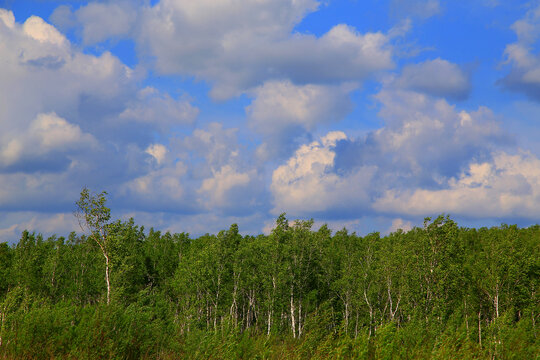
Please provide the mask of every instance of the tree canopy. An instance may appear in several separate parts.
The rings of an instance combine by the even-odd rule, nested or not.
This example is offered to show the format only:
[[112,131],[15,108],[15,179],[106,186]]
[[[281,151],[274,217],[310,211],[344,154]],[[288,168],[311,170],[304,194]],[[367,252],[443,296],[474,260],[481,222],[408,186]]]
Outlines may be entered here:
[[[325,226],[313,230],[313,221],[290,221],[282,214],[269,235],[241,235],[236,224],[216,234],[193,238],[185,233],[170,234],[137,226],[134,221],[111,221],[105,193],[94,195],[84,191],[78,204],[89,232],[45,239],[40,234],[25,232],[15,245],[0,244],[0,357],[5,358],[257,358],[351,358],[395,359],[496,358],[534,358],[539,356],[538,323],[539,306],[538,283],[540,271],[540,225],[522,228],[512,225],[475,229],[460,227],[448,215],[426,220],[424,226],[383,236],[378,233],[360,236],[345,229],[333,233]],[[111,293],[104,281],[104,252],[108,258]]]

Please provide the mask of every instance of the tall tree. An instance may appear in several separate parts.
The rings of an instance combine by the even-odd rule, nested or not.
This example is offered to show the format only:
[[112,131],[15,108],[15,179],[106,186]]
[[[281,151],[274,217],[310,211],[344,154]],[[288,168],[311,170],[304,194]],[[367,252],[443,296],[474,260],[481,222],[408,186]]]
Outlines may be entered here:
[[89,189],[84,187],[80,194],[80,199],[76,202],[77,208],[74,214],[78,220],[82,230],[88,233],[91,238],[97,243],[100,248],[105,259],[105,275],[107,290],[107,305],[110,304],[110,296],[111,290],[109,272],[109,267],[110,259],[108,245],[108,224],[111,216],[109,208],[105,206],[107,199],[107,192],[103,191],[98,194],[91,193]]

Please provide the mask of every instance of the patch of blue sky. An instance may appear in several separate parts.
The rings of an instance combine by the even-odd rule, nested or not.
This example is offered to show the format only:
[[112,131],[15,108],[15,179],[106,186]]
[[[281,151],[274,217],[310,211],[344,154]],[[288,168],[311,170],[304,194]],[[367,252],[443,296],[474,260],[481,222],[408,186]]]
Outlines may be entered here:
[[300,33],[312,34],[319,37],[323,35],[333,27],[339,24],[346,24],[354,27],[359,33],[372,32],[385,32],[396,25],[395,21],[388,16],[389,0],[368,0],[364,1],[356,0],[336,0],[334,1],[325,1],[321,3],[317,11],[309,13],[300,23],[295,26],[294,30]]
[[[283,211],[290,213],[291,217],[309,215],[312,209],[305,209],[301,203],[311,201],[309,195],[322,196],[332,201],[332,194],[338,197],[345,193],[355,200],[354,190],[339,188],[344,186],[356,189],[354,181],[359,181],[366,184],[366,199],[359,195],[358,200],[362,205],[362,213],[355,212],[359,207],[341,207],[333,205],[315,210],[317,224],[328,221],[334,229],[344,226],[363,234],[373,231],[385,232],[393,226],[401,224],[408,226],[421,225],[423,216],[410,215],[399,207],[409,207],[415,215],[419,212],[418,207],[429,209],[438,208],[438,203],[449,204],[465,188],[472,193],[477,190],[485,191],[485,198],[480,192],[473,205],[478,209],[491,210],[480,202],[484,199],[503,197],[509,194],[518,197],[525,196],[520,187],[512,188],[506,192],[505,182],[513,186],[514,175],[524,179],[533,193],[540,196],[540,183],[536,179],[534,171],[537,159],[540,155],[539,131],[540,106],[538,101],[528,97],[533,90],[518,88],[524,84],[519,78],[514,88],[509,89],[500,84],[502,79],[517,67],[513,63],[505,63],[505,50],[509,44],[516,43],[517,37],[511,25],[526,17],[527,12],[537,7],[538,2],[521,1],[471,0],[439,1],[433,0],[330,0],[320,2],[318,9],[309,13],[292,29],[292,33],[307,34],[319,38],[338,24],[348,25],[361,35],[369,33],[393,34],[388,40],[393,52],[392,59],[395,66],[372,71],[360,82],[357,78],[351,80],[358,81],[358,88],[349,94],[352,106],[350,112],[344,116],[340,113],[337,118],[331,118],[333,114],[323,112],[330,108],[338,114],[337,108],[332,108],[339,99],[318,98],[310,98],[311,94],[300,87],[296,89],[282,88],[290,98],[279,98],[280,94],[276,94],[277,87],[266,89],[267,103],[260,108],[261,121],[273,122],[274,109],[277,116],[275,129],[246,116],[246,107],[254,103],[256,93],[246,88],[244,94],[221,100],[215,100],[209,95],[214,85],[211,81],[220,78],[202,66],[191,72],[171,74],[161,74],[155,69],[152,57],[160,54],[146,53],[148,44],[137,44],[140,38],[133,34],[125,34],[120,38],[111,37],[97,44],[86,46],[82,43],[82,24],[66,29],[59,29],[72,42],[73,50],[98,56],[107,51],[119,58],[121,62],[132,68],[142,70],[145,74],[137,84],[120,85],[118,98],[121,103],[113,110],[93,108],[111,106],[107,102],[86,104],[79,100],[84,99],[86,90],[107,93],[109,87],[114,87],[115,83],[107,82],[122,78],[113,74],[104,81],[82,76],[90,85],[73,84],[74,78],[67,77],[67,82],[60,85],[68,88],[83,89],[78,100],[75,96],[72,103],[64,103],[58,99],[51,99],[34,92],[28,99],[21,99],[21,105],[28,101],[49,101],[47,109],[55,110],[60,117],[64,116],[68,124],[72,120],[68,115],[76,109],[88,112],[86,121],[93,117],[101,118],[94,124],[109,122],[115,134],[98,134],[99,128],[80,122],[80,130],[89,134],[105,148],[117,148],[114,158],[117,163],[108,165],[99,178],[89,180],[91,184],[101,184],[120,189],[130,186],[134,199],[127,199],[120,194],[113,196],[113,205],[128,213],[132,210],[146,212],[148,225],[158,224],[164,228],[173,226],[178,214],[187,213],[194,214],[190,229],[212,229],[217,226],[229,226],[224,222],[235,219],[243,228],[258,229],[272,221],[274,216],[270,209],[283,207]],[[467,92],[467,86],[457,88],[457,96],[441,87],[440,82],[444,75],[422,90],[403,87],[399,84],[384,82],[391,76],[400,77],[404,68],[439,58],[448,61],[456,75],[455,64],[470,77],[471,85],[467,97],[462,94]],[[22,23],[32,15],[38,15],[51,24],[51,14],[59,5],[67,5],[73,12],[91,2],[84,0],[0,0],[0,7],[13,11],[17,22]],[[499,224],[503,221],[526,225],[531,223],[531,214],[540,214],[540,208],[525,204],[524,198],[524,206],[530,206],[527,211],[521,211],[517,208],[510,208],[499,217],[480,214],[471,217],[465,206],[445,209],[458,220],[460,225],[473,226],[490,226]],[[471,114],[480,107],[487,107],[492,111],[495,122],[488,120],[487,126],[500,127],[504,136],[512,135],[516,142],[506,142],[489,138],[480,127],[472,127],[466,131],[473,134],[445,132],[452,128],[451,124],[465,121],[460,111],[465,110]],[[358,146],[351,145],[350,151],[373,151],[373,154],[348,153],[340,158],[340,167],[331,166],[332,152],[337,151],[331,145],[318,145],[306,153],[297,152],[301,145],[322,139],[329,133],[336,130],[343,131],[352,143],[356,139],[360,139]],[[534,157],[521,156],[510,160],[501,155],[498,163],[489,163],[491,174],[482,166],[474,175],[482,178],[487,184],[484,188],[468,187],[468,178],[462,178],[464,172],[471,176],[469,166],[480,160],[477,155],[491,153],[508,154],[532,153]],[[49,166],[48,173],[60,192],[64,192],[64,188],[78,189],[78,181],[87,175],[84,171],[79,173],[66,166],[55,166],[53,162],[40,164],[41,168]],[[214,139],[207,144],[208,150],[198,143],[188,150],[184,149],[173,155],[173,161],[169,163],[164,154],[177,151],[178,140],[189,138],[196,142],[202,139],[195,139],[197,130],[211,131],[210,123],[219,123],[226,134],[225,139]],[[229,207],[230,217],[225,210],[219,208],[219,203],[229,190],[244,186],[245,192],[257,194],[250,202],[254,204],[251,208],[245,205],[235,210]],[[175,125],[174,119],[155,120],[142,116],[126,122],[120,115],[130,103],[138,111],[150,110],[149,114],[179,114],[179,123]],[[59,159],[74,159],[73,166],[85,161],[98,163],[91,154],[78,158],[85,150],[78,149],[71,143],[59,143],[58,151],[67,154]],[[383,104],[375,97],[382,89],[390,91],[384,106],[393,111],[404,111],[403,118],[396,114],[388,121],[397,121],[391,131],[384,132],[386,125],[380,113]],[[258,162],[256,154],[261,144],[288,148],[290,158],[272,157]],[[233,28],[224,18],[221,24],[205,24],[203,16],[193,29],[195,36],[200,36],[200,41],[214,40],[201,35],[205,30],[214,31],[213,26],[223,26],[223,32]],[[137,91],[150,87],[169,95],[174,101],[165,97],[162,103],[138,98]],[[36,126],[36,114],[29,116],[22,125],[7,127],[5,131],[20,127],[20,134],[14,131],[13,136],[20,136],[25,141],[38,139],[27,138],[24,131]],[[286,208],[290,202],[279,203],[279,192],[288,194],[287,186],[297,187],[293,197],[299,201],[292,207],[298,209],[297,215]],[[35,211],[38,217],[40,212],[60,212],[65,210],[65,197],[61,205],[52,205],[46,210],[42,201],[21,210]],[[168,198],[164,194],[175,189],[192,195],[191,204],[182,204],[185,199],[178,197],[178,203],[154,200]],[[359,159],[369,155],[371,169],[364,170],[367,177],[373,169],[375,176],[370,182],[360,175],[355,177],[357,166],[363,165]],[[272,60],[302,64],[300,56],[287,49],[276,46],[276,52],[283,51],[283,59]],[[218,57],[211,63],[212,69],[226,72],[231,67],[227,62],[236,56],[231,52],[225,60]],[[183,120],[182,105],[185,100],[200,111],[192,123],[189,116]],[[376,140],[382,143],[371,146],[360,146],[364,137],[379,130],[383,131],[382,138]],[[408,96],[420,95],[414,91],[433,92],[425,98],[425,105],[411,103],[411,109],[407,109]],[[20,182],[12,180],[6,176],[1,180],[10,186],[9,192],[24,194],[29,190],[19,186]],[[34,161],[6,166],[18,166],[25,171],[24,164],[30,166],[44,157],[36,149],[36,154],[28,152],[21,155],[21,159],[35,157]],[[290,2],[280,1],[272,4],[264,4],[260,11],[275,10],[274,6],[284,7],[275,13],[290,10]],[[254,53],[253,63],[246,62],[247,66],[252,66],[257,69],[273,65]],[[312,72],[307,71],[302,81],[306,84],[326,85]],[[302,100],[304,95],[307,104],[316,108],[321,104],[319,112],[307,112],[314,119],[303,116]],[[122,181],[118,180],[124,162],[133,162],[133,175],[122,175]],[[422,187],[432,191],[429,199],[421,202],[410,194],[422,194]],[[155,6],[160,0],[133,1],[133,6]],[[254,80],[249,86],[260,87],[268,80],[277,80],[263,76]],[[538,43],[530,44],[529,55],[538,62]],[[138,194],[132,184],[147,184],[148,194]],[[445,164],[454,162],[453,152],[458,154],[459,166],[446,171]],[[445,99],[451,107],[433,110],[439,99]],[[410,22],[408,30],[396,36],[396,29],[403,27],[408,18]],[[279,167],[284,181],[275,183],[273,176]],[[430,188],[423,186],[420,175],[438,186]],[[425,154],[417,149],[415,141],[421,147],[435,150],[433,154]],[[205,201],[217,205],[216,209],[201,210]],[[294,82],[295,75],[292,71],[280,80]],[[428,142],[432,138],[443,143],[443,150],[437,151],[438,144]],[[160,33],[156,32],[150,41],[164,41]],[[397,89],[403,90],[406,97],[392,97]],[[421,65],[412,69],[425,78],[431,76],[421,72]],[[533,170],[515,175],[513,171],[520,172],[519,165]],[[444,143],[446,137],[456,136],[455,143]],[[220,217],[223,224],[209,224],[215,217]],[[3,160],[3,145],[0,141],[0,167]],[[338,81],[328,81],[334,85],[346,83],[346,78]],[[175,168],[176,160],[180,160],[185,168]],[[7,203],[0,198],[0,211],[5,208]],[[77,128],[67,128],[72,131],[65,133],[77,135]],[[324,66],[341,66],[327,60]],[[297,137],[286,135],[289,130],[298,133]],[[45,158],[53,158],[44,146]],[[223,39],[208,46],[223,45]],[[237,130],[233,136],[226,131],[232,128]],[[155,109],[156,104],[162,104],[166,109]],[[9,228],[10,224],[2,223],[0,229]],[[150,148],[156,144],[164,144],[163,148]],[[211,0],[200,3],[212,7]],[[0,85],[0,91],[7,89],[9,84],[4,82],[5,89]],[[179,13],[171,19],[180,19],[183,15]],[[29,170],[25,175],[30,179],[33,175]],[[236,216],[240,213],[249,213],[251,216]],[[120,119],[110,119],[112,112]],[[447,196],[450,201],[437,202]],[[287,26],[276,21],[276,27]],[[254,40],[248,36],[245,45]],[[348,167],[348,171],[333,172]],[[180,8],[184,3],[179,1],[176,5]],[[255,31],[266,31],[261,28],[255,27]],[[251,56],[247,50],[242,56]],[[288,127],[285,121],[291,121],[292,125]],[[493,192],[497,185],[500,193]],[[407,199],[415,202],[408,206]],[[231,76],[238,76],[237,72],[231,72]],[[438,216],[427,212],[425,216]],[[393,172],[403,172],[393,177]],[[319,190],[309,190],[310,185]],[[183,58],[179,57],[174,60],[181,62]],[[483,161],[491,161],[488,155]],[[213,184],[225,184],[223,188]],[[430,206],[425,205],[426,201],[431,201]],[[248,21],[245,26],[254,26]],[[333,51],[331,46],[324,51]],[[444,124],[439,129],[435,124]],[[237,6],[237,2],[231,2],[232,6]],[[179,11],[170,7],[168,11]],[[246,35],[252,29],[246,28]],[[318,49],[309,47],[311,52]],[[537,70],[534,65],[529,70]],[[342,106],[346,106],[346,101],[342,101]],[[164,217],[163,212],[171,213]],[[203,77],[195,79],[196,74]],[[202,182],[208,180],[203,188]],[[43,90],[48,88],[42,83]],[[322,92],[327,98],[329,93]],[[179,65],[178,69],[187,69]],[[439,173],[433,170],[439,168]],[[297,71],[303,70],[298,66]],[[440,189],[445,191],[434,192]]]

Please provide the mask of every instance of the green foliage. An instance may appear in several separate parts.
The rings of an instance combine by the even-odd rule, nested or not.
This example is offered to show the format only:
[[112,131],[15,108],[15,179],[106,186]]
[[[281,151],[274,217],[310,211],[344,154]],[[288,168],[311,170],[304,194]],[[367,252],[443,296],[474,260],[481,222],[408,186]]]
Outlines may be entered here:
[[77,208],[75,215],[79,221],[81,227],[86,228],[95,236],[100,237],[109,221],[111,216],[110,209],[106,207],[107,196],[107,192],[103,191],[101,193],[95,194],[91,193],[89,189],[85,187],[80,194],[80,199],[76,202]]
[[[110,359],[171,359],[182,358],[205,359],[528,359],[539,358],[538,322],[539,316],[538,280],[540,273],[540,225],[522,229],[514,226],[474,229],[459,228],[447,215],[426,220],[424,226],[407,232],[400,231],[381,237],[378,232],[361,237],[344,229],[334,234],[325,226],[313,231],[313,221],[288,221],[284,214],[280,215],[270,235],[243,236],[235,223],[227,230],[193,239],[187,234],[163,234],[152,229],[148,233],[132,221],[111,221],[104,193],[93,195],[83,189],[79,206],[89,216],[87,236],[52,237],[45,239],[39,234],[24,232],[16,245],[0,244],[0,358],[12,359]],[[103,279],[104,256],[110,273],[111,302],[104,303],[108,289]]]

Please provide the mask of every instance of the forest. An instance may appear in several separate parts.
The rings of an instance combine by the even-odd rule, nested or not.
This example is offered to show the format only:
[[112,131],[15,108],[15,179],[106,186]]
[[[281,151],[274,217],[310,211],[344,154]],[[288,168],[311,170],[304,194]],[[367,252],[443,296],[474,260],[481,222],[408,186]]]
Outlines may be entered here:
[[326,225],[314,230],[312,220],[289,220],[282,213],[270,235],[242,236],[236,223],[215,235],[207,234],[194,239],[187,233],[163,233],[136,225],[134,221],[111,221],[105,193],[93,194],[83,191],[78,203],[78,217],[85,232],[46,238],[37,233],[23,232],[17,243],[0,243],[0,359],[324,359],[540,359],[538,331],[539,309],[538,283],[540,271],[540,225],[522,228],[512,225],[476,229],[461,227],[447,215],[425,219],[424,225],[406,232],[399,230],[386,236],[376,233],[360,236],[345,229],[333,233]]

